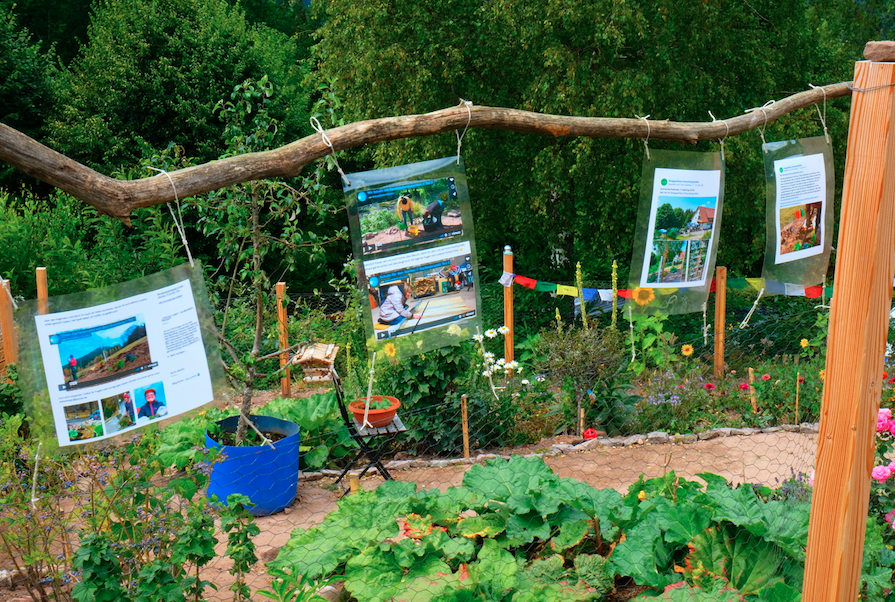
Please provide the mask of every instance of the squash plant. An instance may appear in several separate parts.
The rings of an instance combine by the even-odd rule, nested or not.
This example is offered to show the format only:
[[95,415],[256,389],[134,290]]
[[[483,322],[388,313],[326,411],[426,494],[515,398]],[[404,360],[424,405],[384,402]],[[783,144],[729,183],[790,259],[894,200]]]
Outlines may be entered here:
[[311,579],[344,576],[346,588],[358,602],[496,600],[527,602],[604,599],[620,577],[650,589],[643,595],[669,600],[747,600],[784,602],[800,600],[810,504],[750,485],[731,486],[724,478],[709,473],[698,475],[706,484],[681,479],[672,472],[661,478],[636,481],[625,496],[613,490],[599,490],[577,480],[556,476],[541,459],[515,456],[508,461],[496,458],[468,470],[460,487],[417,492],[415,484],[389,481],[374,491],[348,496],[321,524],[308,530],[297,529],[271,565],[299,572]]

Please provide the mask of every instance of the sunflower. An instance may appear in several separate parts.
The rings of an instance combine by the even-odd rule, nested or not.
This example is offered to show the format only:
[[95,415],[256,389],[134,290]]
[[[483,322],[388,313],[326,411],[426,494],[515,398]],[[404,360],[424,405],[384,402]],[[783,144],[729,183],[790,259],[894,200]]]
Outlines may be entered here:
[[397,350],[393,343],[387,343],[384,348],[384,352],[387,356],[391,357],[395,357]]
[[635,288],[632,294],[633,300],[640,306],[645,306],[652,302],[655,298],[654,290],[650,288]]
[[809,342],[807,339],[803,338],[800,342],[800,346],[803,348],[805,348],[809,346]]
[[681,347],[681,354],[687,357],[691,356],[694,352],[694,350],[693,346],[689,344],[686,344]]

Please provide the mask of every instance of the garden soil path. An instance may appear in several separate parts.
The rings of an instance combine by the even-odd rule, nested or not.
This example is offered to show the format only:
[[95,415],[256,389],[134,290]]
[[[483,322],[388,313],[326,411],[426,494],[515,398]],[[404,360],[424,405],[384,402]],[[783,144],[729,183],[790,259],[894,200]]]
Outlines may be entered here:
[[[603,448],[544,457],[546,463],[560,476],[576,478],[598,488],[613,488],[623,493],[642,474],[647,478],[659,477],[672,470],[681,478],[694,479],[699,472],[713,472],[735,483],[748,482],[776,486],[795,474],[809,472],[813,469],[817,436],[780,431],[742,436],[732,436],[681,444],[652,444],[613,448]],[[315,481],[300,481],[295,503],[284,512],[256,519],[261,532],[254,540],[260,560],[247,580],[253,590],[267,586],[269,581],[263,563],[274,559],[295,528],[309,528],[319,523],[334,509],[343,492],[343,486],[334,485],[334,478],[323,478]],[[420,489],[441,488],[459,485],[470,464],[425,467],[390,471],[396,480],[417,483]],[[232,581],[229,560],[221,557],[204,571],[202,576],[218,586],[218,592],[208,592],[208,600],[232,600],[232,593],[227,590]],[[553,444],[572,443],[572,439],[559,437],[513,450],[504,450],[502,454],[547,453]],[[7,584],[0,584],[0,602],[30,602],[31,598],[23,588],[8,589]],[[384,482],[378,475],[364,477],[360,483],[365,490],[372,490]],[[223,554],[225,545],[221,544],[218,551]]]

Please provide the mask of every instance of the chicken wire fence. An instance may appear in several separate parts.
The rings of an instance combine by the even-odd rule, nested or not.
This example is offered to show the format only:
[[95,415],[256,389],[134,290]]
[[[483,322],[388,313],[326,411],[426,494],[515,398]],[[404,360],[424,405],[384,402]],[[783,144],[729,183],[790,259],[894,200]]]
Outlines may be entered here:
[[[611,308],[586,306],[593,315],[586,331],[570,299],[523,291],[517,297],[519,373],[508,379],[500,369],[485,377],[486,359],[471,345],[465,373],[456,372],[457,357],[437,355],[407,360],[392,377],[407,401],[397,412],[402,428],[362,440],[392,477],[387,481],[358,445],[357,424],[342,419],[335,396],[323,385],[282,403],[318,417],[301,434],[301,464],[297,481],[283,486],[267,463],[250,459],[240,479],[249,486],[295,491],[296,498],[285,510],[251,520],[204,505],[203,475],[215,470],[202,445],[184,470],[149,475],[123,446],[35,463],[32,448],[13,449],[3,493],[2,562],[7,586],[22,599],[70,599],[75,584],[98,579],[97,569],[83,558],[105,559],[121,592],[104,600],[146,600],[153,588],[167,587],[172,599],[232,600],[265,589],[288,600],[288,588],[321,590],[329,599],[384,600],[614,600],[691,588],[769,600],[790,600],[801,590],[822,389],[826,309],[821,301],[782,297],[761,300],[741,329],[755,297],[728,300],[724,373],[714,375],[713,300],[702,314],[629,322],[622,306],[612,327]],[[349,304],[344,295],[307,299],[336,322]],[[486,326],[490,318],[503,287],[482,290]],[[486,353],[503,354],[500,334],[483,342]],[[247,538],[254,542],[256,559],[243,555]],[[891,587],[891,575],[863,588]],[[882,405],[891,401],[891,383],[886,379]],[[346,386],[349,402],[363,388]]]

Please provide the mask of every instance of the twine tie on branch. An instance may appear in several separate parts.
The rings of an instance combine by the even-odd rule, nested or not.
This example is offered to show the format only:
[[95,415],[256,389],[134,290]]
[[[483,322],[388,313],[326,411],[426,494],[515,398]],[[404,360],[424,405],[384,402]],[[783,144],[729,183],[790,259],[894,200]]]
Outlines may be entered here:
[[311,117],[310,122],[314,130],[320,134],[325,145],[331,149],[331,155],[338,171],[346,186],[351,186],[350,182],[341,167],[335,155],[335,151],[332,143],[319,121],[316,117]]
[[[720,121],[725,124],[726,130],[725,135],[723,139],[719,139],[721,159],[723,163],[725,161],[724,144],[729,134],[729,125],[726,120]],[[713,123],[718,121],[710,110],[708,113],[712,119]]]
[[644,142],[645,149],[647,160],[651,159],[649,151],[648,142],[650,135],[651,130],[650,125],[648,120],[650,116],[649,114],[645,115],[646,116],[641,117],[635,114],[635,117],[640,120],[643,120],[647,127],[647,135],[643,142]]
[[767,124],[767,116],[766,109],[776,102],[772,99],[767,102],[761,107],[756,107],[744,110],[745,113],[750,113],[759,110],[761,110],[764,116],[764,123],[762,127],[758,128],[759,134],[762,140],[764,153],[768,153],[767,145],[764,134]]
[[895,86],[895,83],[883,84],[866,88],[861,88],[855,87],[847,83],[847,88],[852,91],[857,92],[869,92],[881,89],[888,87]]
[[467,101],[461,98],[459,106],[464,106],[467,110],[468,114],[468,118],[467,123],[462,133],[457,133],[456,129],[455,132],[457,139],[457,164],[459,165],[460,161],[460,157],[462,142],[462,140],[469,127],[471,123],[471,106],[473,105],[472,101]]
[[273,449],[275,448],[271,440],[267,438],[264,434],[260,432],[253,422],[244,414],[240,408],[235,405],[231,406],[237,411],[243,420],[261,437],[262,441],[262,445],[267,445]]
[[756,309],[760,299],[765,289],[764,286],[760,291],[752,307],[743,320],[739,326],[740,329],[745,329],[748,325],[748,323]]
[[823,128],[825,139],[829,146],[831,142],[826,123],[826,89],[822,86],[815,86],[809,83],[808,85],[813,89],[820,89],[823,93],[824,99],[823,104],[824,106],[822,115],[819,106],[815,102],[815,106],[818,112]]
[[176,215],[171,207],[170,203],[165,203],[171,214],[185,248],[189,261],[191,267],[195,267],[194,261],[186,238],[184,224],[178,194],[172,178],[166,170],[150,166],[145,166],[149,169],[165,175],[168,179],[174,192],[177,211]]

